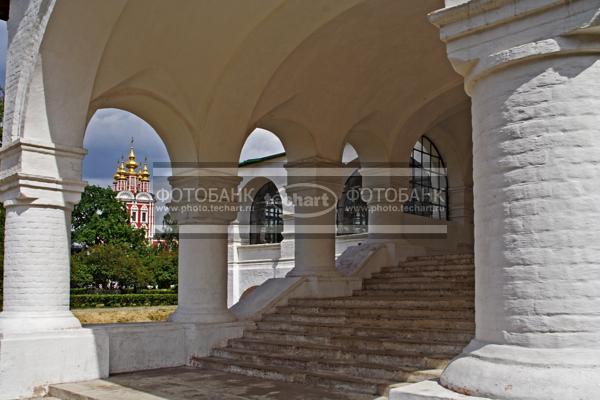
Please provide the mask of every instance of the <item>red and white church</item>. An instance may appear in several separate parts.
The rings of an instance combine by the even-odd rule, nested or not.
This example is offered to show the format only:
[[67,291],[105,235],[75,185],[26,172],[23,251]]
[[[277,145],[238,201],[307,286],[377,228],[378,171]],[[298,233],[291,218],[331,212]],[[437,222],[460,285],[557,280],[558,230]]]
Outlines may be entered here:
[[128,160],[127,161],[121,160],[118,164],[117,170],[113,177],[113,190],[117,192],[116,197],[119,201],[125,203],[129,218],[130,224],[137,229],[145,229],[146,237],[150,242],[154,237],[155,231],[154,215],[155,217],[155,199],[153,194],[150,190],[150,174],[146,159],[143,166],[137,163],[132,139]]

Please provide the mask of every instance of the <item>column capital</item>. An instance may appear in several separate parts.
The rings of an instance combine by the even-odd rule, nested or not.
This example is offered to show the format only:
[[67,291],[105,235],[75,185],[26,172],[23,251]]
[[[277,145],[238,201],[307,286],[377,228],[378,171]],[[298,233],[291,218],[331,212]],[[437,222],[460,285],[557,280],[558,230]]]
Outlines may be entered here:
[[296,160],[287,162],[284,166],[286,169],[301,168],[311,168],[315,170],[319,169],[328,168],[340,168],[345,166],[342,162],[321,157],[317,156]]
[[305,194],[326,188],[334,193],[337,199],[342,191],[346,175],[350,176],[351,173],[346,174],[344,168],[348,168],[343,163],[319,157],[312,157],[310,158],[289,162],[285,166],[287,173],[287,178],[288,184],[285,189],[288,195],[299,194]]
[[441,38],[447,45],[448,57],[455,70],[465,77],[465,89],[469,95],[476,82],[500,69],[545,57],[578,54],[600,53],[600,6],[597,1],[581,0],[545,0],[537,1],[513,0],[473,0],[433,12],[429,16],[430,21],[441,30]]
[[182,225],[194,225],[198,224],[209,225],[227,225],[237,217],[238,191],[238,186],[242,178],[236,176],[219,174],[206,169],[200,169],[186,175],[174,176],[168,179],[172,189],[169,206],[177,221]]
[[44,143],[21,138],[8,144],[0,149],[0,200],[7,206],[20,205],[43,206],[49,206],[65,208],[71,208],[78,202],[86,184],[81,178],[81,170],[82,160],[86,153],[85,149],[78,147],[59,146],[51,143]]

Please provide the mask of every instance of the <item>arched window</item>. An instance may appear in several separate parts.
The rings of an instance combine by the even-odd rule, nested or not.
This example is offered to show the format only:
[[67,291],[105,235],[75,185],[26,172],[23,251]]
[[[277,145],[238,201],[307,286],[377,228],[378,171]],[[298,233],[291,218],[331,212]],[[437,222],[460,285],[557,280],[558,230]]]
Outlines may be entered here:
[[435,219],[448,219],[448,185],[445,164],[439,152],[431,140],[424,136],[422,136],[413,147],[410,160],[411,173],[410,186],[411,189],[409,201],[404,205],[404,211],[408,213],[427,217]]
[[346,181],[342,195],[337,204],[337,234],[340,235],[354,234],[367,232],[368,228],[368,210],[367,205],[363,200],[361,196],[362,182],[362,176],[356,171]]
[[280,243],[283,239],[282,233],[283,229],[282,208],[281,197],[274,183],[270,182],[264,184],[257,193],[252,204],[250,220],[251,231],[250,236],[250,244]]

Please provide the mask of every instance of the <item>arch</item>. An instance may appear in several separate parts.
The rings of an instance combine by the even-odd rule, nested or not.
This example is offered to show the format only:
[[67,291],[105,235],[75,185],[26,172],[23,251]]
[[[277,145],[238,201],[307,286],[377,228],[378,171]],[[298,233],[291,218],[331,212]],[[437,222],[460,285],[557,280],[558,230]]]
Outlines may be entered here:
[[[215,85],[209,109],[199,109],[198,116],[199,121],[206,119],[206,132],[225,131],[232,133],[232,141],[235,137],[235,133],[242,134],[249,126],[259,126],[272,131],[261,120],[266,113],[256,109],[261,97],[279,68],[304,41],[322,27],[346,11],[366,1],[367,0],[352,0],[345,2],[340,2],[318,10],[292,3],[285,2],[266,15],[261,22],[256,24],[237,47]],[[286,16],[294,15],[294,20],[299,22],[293,30],[285,26]],[[284,36],[273,42],[273,30]],[[269,43],[268,51],[264,51],[265,43]],[[261,65],[263,68],[252,68],[251,65]],[[273,105],[268,109],[273,110],[277,105]],[[215,141],[210,139],[208,144]]]
[[438,150],[443,156],[448,172],[448,189],[452,194],[456,188],[458,196],[448,196],[448,207],[450,211],[465,208],[472,216],[472,196],[467,193],[471,191],[472,183],[472,152],[470,100],[466,95],[462,86],[456,86],[440,95],[416,111],[395,133],[390,146],[390,159],[392,163],[406,166],[415,142],[424,135],[434,142]]
[[170,158],[171,162],[195,162],[199,161],[196,149],[196,145],[189,127],[183,119],[181,118],[162,102],[148,95],[139,93],[130,93],[124,91],[115,95],[100,97],[90,104],[90,108],[88,114],[88,123],[96,112],[101,109],[113,108],[132,113],[150,125],[158,135],[164,143]]
[[283,222],[282,214],[283,212],[281,196],[277,188],[273,182],[269,181],[260,188],[253,200],[250,215],[250,244],[270,244],[282,242]]
[[404,210],[406,213],[429,217],[430,218],[447,220],[449,215],[448,188],[448,180],[446,174],[446,165],[439,151],[435,145],[427,136],[423,135],[414,145],[410,157],[410,166],[411,172],[410,183],[410,198],[404,206]]
[[359,159],[359,157],[358,153],[354,147],[350,143],[346,143],[344,147],[342,152],[341,159],[342,164],[347,164],[355,162]]
[[[14,71],[17,78],[8,80],[5,129],[5,142],[27,135],[35,135],[36,140],[69,147],[81,147],[86,124],[86,118],[97,68],[104,46],[125,4],[125,0],[110,2],[83,2],[38,1],[20,2],[11,11],[11,17],[8,22],[9,37],[8,56],[12,61],[7,67],[7,75],[12,77]],[[23,57],[25,51],[29,56]]]
[[[419,108],[405,121],[399,126],[394,129],[389,144],[389,158],[390,162],[404,163],[414,144],[422,135],[429,134],[431,130],[444,121],[460,112],[469,112],[470,108],[470,100],[465,93],[462,85],[455,85],[455,86],[436,97]],[[455,138],[461,141],[462,142],[461,138]]]
[[[300,123],[287,119],[274,118],[268,116],[258,121],[257,126],[270,132],[276,136],[282,143],[286,154],[287,161],[290,162],[308,158],[315,157],[317,153],[313,136],[307,128]],[[244,145],[249,135],[249,133],[244,140]]]
[[[456,134],[438,125],[428,130],[426,136],[435,143],[437,149],[442,154],[447,167],[449,169],[448,178],[448,182],[449,188],[467,186],[472,186],[472,147],[470,131],[470,126],[468,127],[469,131],[464,132],[464,138],[458,138]],[[467,118],[471,116],[468,112]]]
[[285,183],[275,181],[263,176],[256,176],[254,177],[245,177],[244,180],[240,186],[240,210],[237,216],[237,221],[240,227],[239,233],[242,243],[251,244],[251,211],[257,195],[261,188],[269,184],[274,185],[281,196],[285,198],[284,185]]
[[[365,167],[371,164],[375,164],[384,163],[389,161],[387,148],[384,141],[370,131],[365,129],[353,129],[347,133],[345,142],[351,145],[355,150],[362,166]],[[344,147],[342,147],[340,158],[342,158]]]
[[336,217],[336,232],[338,236],[361,233],[366,233],[368,230],[368,208],[361,195],[362,185],[362,176],[357,168],[346,180],[342,194],[337,202]]
[[285,154],[285,149],[279,137],[270,131],[260,128],[255,128],[247,138],[240,152],[239,160],[241,165],[254,162],[258,159],[262,160]]

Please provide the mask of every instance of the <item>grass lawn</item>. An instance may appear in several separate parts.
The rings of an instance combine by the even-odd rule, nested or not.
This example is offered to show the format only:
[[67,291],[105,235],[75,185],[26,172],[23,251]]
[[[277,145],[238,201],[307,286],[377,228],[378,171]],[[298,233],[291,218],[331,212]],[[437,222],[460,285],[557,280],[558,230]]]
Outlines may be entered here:
[[146,307],[132,307],[110,308],[100,308],[78,309],[72,310],[73,314],[80,320],[82,324],[105,324],[116,323],[139,322],[165,321],[169,315],[175,311],[176,306],[150,306]]

